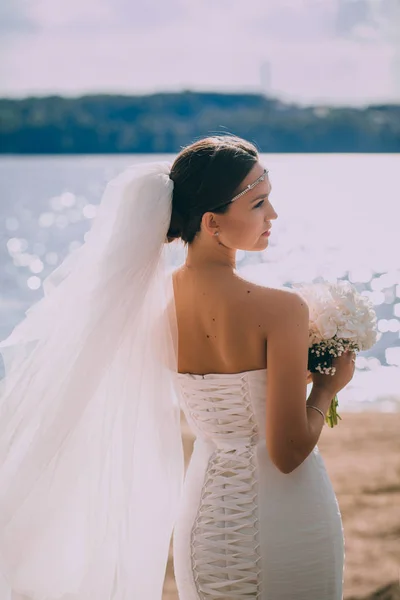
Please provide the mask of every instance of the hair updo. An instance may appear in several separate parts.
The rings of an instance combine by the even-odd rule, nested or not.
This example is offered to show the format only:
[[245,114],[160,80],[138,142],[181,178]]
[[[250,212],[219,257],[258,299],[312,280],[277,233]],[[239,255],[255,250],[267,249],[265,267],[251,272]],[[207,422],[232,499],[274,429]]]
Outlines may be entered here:
[[181,238],[185,244],[190,244],[200,230],[203,213],[210,211],[220,214],[227,212],[231,200],[241,183],[258,161],[258,152],[254,145],[238,137],[225,135],[208,137],[200,140],[183,149],[176,158],[171,169],[170,177],[174,184],[171,221],[167,236],[168,242]]

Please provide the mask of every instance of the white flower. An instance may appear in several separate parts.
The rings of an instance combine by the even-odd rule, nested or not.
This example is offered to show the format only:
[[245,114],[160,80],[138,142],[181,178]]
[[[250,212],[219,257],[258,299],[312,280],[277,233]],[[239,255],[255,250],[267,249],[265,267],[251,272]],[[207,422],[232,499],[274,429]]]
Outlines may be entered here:
[[335,307],[327,305],[324,309],[320,314],[316,314],[313,324],[315,328],[316,328],[320,335],[321,339],[329,339],[333,337],[337,334],[338,330],[337,313]]
[[326,340],[344,340],[360,350],[366,350],[371,348],[377,340],[377,318],[371,300],[357,292],[356,288],[346,281],[341,281],[336,283],[323,282],[308,285],[304,284],[295,284],[294,286],[307,303],[309,308],[309,341],[310,347]]
[[[334,284],[325,282],[308,285],[295,283],[294,287],[307,303],[309,308],[309,366],[314,370],[327,375],[334,375],[336,370],[332,363],[332,358],[341,356],[346,350],[355,351],[367,350],[373,346],[378,336],[376,315],[371,302],[363,296],[348,282],[341,281]],[[335,396],[328,411],[327,422],[332,427],[337,424],[339,416],[337,412],[337,397]]]

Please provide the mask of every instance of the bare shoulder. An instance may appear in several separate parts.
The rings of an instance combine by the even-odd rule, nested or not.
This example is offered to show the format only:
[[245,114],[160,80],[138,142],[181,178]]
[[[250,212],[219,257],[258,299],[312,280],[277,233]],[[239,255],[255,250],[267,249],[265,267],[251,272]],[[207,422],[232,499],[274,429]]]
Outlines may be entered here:
[[309,312],[307,304],[298,292],[294,289],[283,287],[277,288],[264,286],[243,280],[241,286],[246,290],[248,301],[250,303],[252,313],[259,323],[262,323],[263,329],[266,334],[274,327],[289,321],[290,322],[301,320],[302,321],[308,320]]

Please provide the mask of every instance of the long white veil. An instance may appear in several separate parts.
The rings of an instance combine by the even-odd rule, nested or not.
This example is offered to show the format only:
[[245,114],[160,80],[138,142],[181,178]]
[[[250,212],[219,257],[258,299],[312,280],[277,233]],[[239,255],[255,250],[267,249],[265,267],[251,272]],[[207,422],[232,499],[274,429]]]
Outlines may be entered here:
[[183,458],[176,380],[176,327],[171,276],[166,271],[164,244],[170,221],[173,184],[168,163],[147,163],[127,169],[108,184],[86,243],[69,256],[45,281],[45,297],[27,311],[25,318],[0,345],[6,368],[0,399],[0,572],[10,590],[34,600],[160,600],[172,529],[177,513],[183,477]]

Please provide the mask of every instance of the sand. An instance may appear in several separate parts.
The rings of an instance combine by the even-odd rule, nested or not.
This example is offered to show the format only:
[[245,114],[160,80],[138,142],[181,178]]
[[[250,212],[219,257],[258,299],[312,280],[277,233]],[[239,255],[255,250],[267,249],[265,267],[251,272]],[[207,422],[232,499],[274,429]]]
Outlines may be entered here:
[[[400,413],[342,413],[343,420],[333,430],[325,427],[318,444],[334,487],[342,514],[345,538],[345,572],[344,595],[345,600],[376,598],[387,600],[399,600],[400,594]],[[173,574],[172,543],[164,588],[163,600],[178,600]],[[186,465],[190,457],[193,440],[183,416],[182,425]]]

